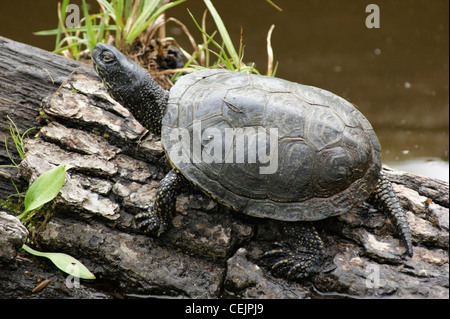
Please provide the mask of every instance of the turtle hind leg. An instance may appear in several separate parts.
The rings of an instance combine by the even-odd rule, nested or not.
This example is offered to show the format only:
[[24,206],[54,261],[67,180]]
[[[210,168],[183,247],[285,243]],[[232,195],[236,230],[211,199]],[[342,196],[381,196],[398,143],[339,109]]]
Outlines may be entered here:
[[390,182],[384,173],[381,170],[379,181],[375,189],[370,196],[369,201],[376,208],[384,212],[391,221],[399,233],[402,240],[406,248],[406,254],[411,257],[413,254],[413,248],[409,224],[402,208],[399,200]]
[[312,224],[306,222],[304,223],[284,226],[283,230],[286,235],[287,240],[282,242],[275,243],[276,248],[264,253],[263,258],[269,259],[272,265],[271,270],[272,274],[279,277],[284,277],[290,280],[300,280],[318,272],[322,261],[324,252],[323,243],[319,235]]
[[178,169],[172,169],[161,181],[158,187],[154,202],[146,206],[142,206],[146,211],[138,214],[134,217],[138,222],[137,227],[147,233],[151,233],[154,235],[158,236],[165,232],[168,228],[174,212],[175,210],[176,197],[185,182],[185,179]]

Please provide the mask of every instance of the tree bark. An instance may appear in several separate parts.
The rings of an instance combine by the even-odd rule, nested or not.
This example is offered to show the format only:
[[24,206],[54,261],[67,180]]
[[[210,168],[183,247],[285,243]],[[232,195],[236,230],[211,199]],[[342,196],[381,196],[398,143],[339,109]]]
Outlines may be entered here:
[[[95,298],[159,296],[214,298],[221,297],[283,298],[328,297],[364,297],[385,296],[402,298],[421,297],[448,298],[448,193],[448,183],[425,177],[384,168],[400,198],[410,223],[415,249],[415,257],[403,259],[404,247],[385,216],[366,204],[343,215],[316,222],[326,247],[326,258],[321,272],[304,282],[296,283],[273,277],[261,261],[261,256],[279,234],[279,222],[251,218],[224,208],[194,187],[178,196],[176,213],[169,231],[157,239],[146,236],[136,230],[133,217],[139,210],[136,206],[151,202],[159,181],[170,168],[159,140],[137,123],[128,111],[111,99],[91,67],[60,57],[48,52],[0,38],[0,105],[3,115],[0,122],[2,136],[9,136],[9,122],[4,118],[7,113],[22,131],[40,125],[39,135],[28,138],[25,143],[26,154],[17,172],[9,171],[0,175],[1,199],[14,192],[9,177],[22,180],[25,186],[53,166],[63,163],[68,168],[65,183],[51,211],[42,214],[32,231],[39,250],[68,253],[81,261],[98,277],[93,281],[82,281],[81,288],[71,288],[66,275],[58,273],[51,264],[21,252],[14,263],[4,264],[0,273],[0,296],[5,297],[53,298],[60,297]],[[33,276],[52,281],[47,287],[36,293],[31,292],[36,284]],[[9,162],[3,149],[2,162]],[[41,267],[36,267],[30,260],[41,262]]]
[[[9,130],[11,123],[8,119],[8,116],[22,133],[31,128],[39,126],[38,119],[40,106],[44,97],[56,91],[63,82],[74,71],[79,74],[89,74],[89,76],[95,76],[91,68],[80,62],[64,58],[41,49],[0,37],[0,140],[2,144],[7,141],[8,149],[15,163],[21,162],[11,137]],[[15,190],[11,180],[15,178],[15,170],[2,168],[0,172],[0,198],[4,198],[11,194],[15,194]],[[0,165],[7,165],[11,163],[5,147],[0,147]],[[29,136],[36,134],[38,130],[31,130]]]

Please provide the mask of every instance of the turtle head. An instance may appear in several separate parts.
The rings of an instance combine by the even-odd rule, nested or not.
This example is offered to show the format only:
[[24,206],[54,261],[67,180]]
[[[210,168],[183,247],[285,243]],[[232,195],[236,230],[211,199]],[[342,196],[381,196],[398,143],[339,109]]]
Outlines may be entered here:
[[101,78],[105,86],[112,97],[120,103],[126,100],[127,93],[134,90],[132,89],[141,83],[141,79],[149,77],[149,74],[135,62],[131,60],[114,47],[103,43],[99,43],[93,48],[92,57],[95,69]]
[[114,47],[103,43],[97,43],[92,52],[92,58],[95,69],[101,78],[109,94],[132,113],[138,122],[155,134],[159,134],[161,130],[161,119],[167,105],[167,100],[168,96],[167,92],[154,81],[148,72],[136,63],[127,57]]

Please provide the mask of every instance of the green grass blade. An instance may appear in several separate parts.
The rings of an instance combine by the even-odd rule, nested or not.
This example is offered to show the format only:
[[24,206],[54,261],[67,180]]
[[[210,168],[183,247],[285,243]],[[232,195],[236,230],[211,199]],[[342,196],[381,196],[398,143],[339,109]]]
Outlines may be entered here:
[[28,212],[38,208],[52,200],[57,196],[61,189],[64,183],[66,172],[66,167],[62,164],[44,173],[35,180],[30,187],[26,193],[24,203],[25,207],[24,212],[17,218],[21,219],[25,217]]
[[231,58],[231,59],[238,68],[245,66],[243,65],[237,52],[234,46],[227,30],[220,16],[210,0],[204,0],[204,1],[214,20],[220,34],[224,42],[224,46],[226,47],[228,54]]
[[[210,53],[216,56],[218,60],[215,64],[216,65],[220,63],[221,62],[224,64],[227,69],[235,71],[233,64],[228,57],[223,47],[224,46],[219,45],[213,38],[214,34],[215,36],[215,32],[211,36],[207,34],[199,24],[190,11],[189,12],[189,13],[194,23],[201,33],[204,35],[207,40],[207,44],[211,43],[219,49],[219,53],[209,49],[205,46],[205,50]],[[210,67],[210,65],[206,65],[206,67]]]
[[126,40],[130,45],[142,31],[144,31],[147,26],[153,21],[149,19],[152,13],[155,9],[159,1],[152,0],[154,1],[148,1],[146,2],[142,12],[139,15],[131,28],[126,36]]
[[86,4],[85,0],[83,0],[82,3],[83,11],[85,19],[86,30],[87,42],[89,46],[89,50],[92,51],[97,41],[96,42],[96,37],[95,33],[93,29],[92,23]]
[[113,20],[117,20],[116,12],[111,4],[111,3],[106,0],[97,0],[103,7],[110,15],[113,19]]
[[283,9],[275,4],[276,3],[272,3],[274,2],[270,0],[265,0],[277,10],[281,12],[283,11]]
[[[9,130],[10,132],[10,136],[11,136],[16,147],[16,150],[20,158],[23,160],[25,151],[24,152],[23,140],[23,136],[21,135],[19,130],[16,125],[7,114],[7,118],[10,122]],[[9,154],[8,149],[7,152]]]
[[[58,45],[53,52],[57,54],[64,51],[73,49],[72,50],[72,54],[73,52],[75,56],[78,56],[80,49],[81,45],[85,44],[87,48],[87,45],[88,47],[87,41],[78,37],[67,37],[65,38],[64,38],[63,42]],[[63,46],[64,42],[69,42],[66,40],[73,40],[75,41],[71,44],[66,46]]]
[[33,32],[34,35],[43,36],[54,35],[58,35],[60,31],[59,29],[52,29],[50,30],[44,30]]
[[[12,167],[18,167],[18,166],[15,162],[12,155],[9,151],[8,145],[7,144],[7,140],[5,136],[5,147],[8,158],[9,158],[13,165]],[[2,164],[2,167],[4,167],[7,165],[3,166]]]
[[157,5],[162,1],[156,0],[150,2],[146,2],[142,12],[138,17],[126,37],[127,41],[131,44],[136,38],[136,37],[146,29],[150,23],[167,10],[186,1],[187,0],[180,0],[168,3],[164,5],[157,9]]
[[[117,26],[113,25],[106,25],[102,26],[92,25],[92,30],[97,31],[103,31],[101,30],[108,31],[113,31],[117,30]],[[53,29],[49,30],[45,30],[34,32],[32,33],[35,35],[45,36],[50,35],[55,35],[58,33],[58,29]],[[86,32],[87,28],[83,26],[79,26],[81,27],[71,28],[67,28],[65,29],[69,32],[78,32],[76,31]]]
[[179,1],[169,2],[162,6],[158,9],[157,8],[156,12],[149,18],[153,20],[155,19],[164,12],[171,8],[180,4],[188,0],[177,0]]
[[24,244],[22,247],[24,250],[33,255],[40,257],[44,257],[50,259],[59,269],[68,274],[78,278],[87,279],[95,279],[95,276],[79,261],[73,257],[69,255],[61,253],[44,252],[40,252],[35,250]]
[[105,34],[106,34],[106,21],[108,16],[108,12],[105,12],[102,16],[101,20],[100,29],[98,30],[96,42],[103,42]]
[[61,17],[61,21],[59,21],[58,22],[58,27],[56,35],[55,43],[55,47],[60,42],[62,33],[63,33],[63,25],[62,27],[61,22],[62,21],[64,22],[66,18],[66,9],[69,4],[70,0],[63,0],[61,7],[60,13]]

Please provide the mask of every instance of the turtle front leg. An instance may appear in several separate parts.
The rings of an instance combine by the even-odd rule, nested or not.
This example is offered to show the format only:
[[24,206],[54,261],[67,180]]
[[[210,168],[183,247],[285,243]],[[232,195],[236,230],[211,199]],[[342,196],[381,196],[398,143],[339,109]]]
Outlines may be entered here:
[[134,217],[138,222],[137,227],[147,233],[151,233],[154,235],[159,236],[167,230],[175,210],[176,197],[185,181],[185,179],[178,169],[174,168],[162,179],[158,187],[154,202],[147,206],[143,206],[147,211],[138,214]]
[[269,258],[272,264],[271,269],[272,274],[279,277],[284,277],[290,280],[300,280],[318,272],[323,258],[324,250],[323,243],[312,223],[304,222],[299,224],[297,223],[291,225],[285,224],[283,230],[287,239],[286,241],[275,243],[276,248],[267,252],[262,257]]

